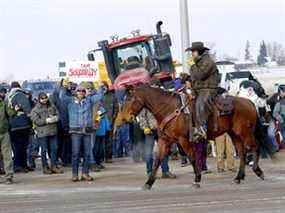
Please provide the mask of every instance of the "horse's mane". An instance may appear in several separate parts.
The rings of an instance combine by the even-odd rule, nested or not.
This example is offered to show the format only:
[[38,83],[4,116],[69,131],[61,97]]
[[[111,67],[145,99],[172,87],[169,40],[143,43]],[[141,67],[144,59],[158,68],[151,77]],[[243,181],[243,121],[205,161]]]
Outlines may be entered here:
[[158,87],[154,87],[146,84],[142,84],[138,87],[141,89],[145,91],[149,90],[154,91],[164,97],[163,100],[165,102],[167,102],[171,100],[174,101],[174,100],[180,102],[179,95],[177,93],[168,91]]
[[149,88],[158,92],[162,94],[161,95],[169,97],[172,97],[179,98],[179,95],[177,93],[169,91],[163,89],[158,87],[154,87],[149,85],[144,85],[146,84],[142,85],[140,85],[142,86],[140,87]]

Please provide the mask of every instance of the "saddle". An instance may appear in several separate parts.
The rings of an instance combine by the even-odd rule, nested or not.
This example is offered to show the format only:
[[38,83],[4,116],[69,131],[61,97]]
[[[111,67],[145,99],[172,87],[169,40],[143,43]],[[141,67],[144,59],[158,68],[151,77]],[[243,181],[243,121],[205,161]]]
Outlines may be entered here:
[[218,95],[215,99],[215,105],[219,115],[221,116],[223,115],[227,115],[232,114],[234,110],[234,106],[233,102],[234,98],[233,96],[226,95],[224,94],[220,94],[222,95]]

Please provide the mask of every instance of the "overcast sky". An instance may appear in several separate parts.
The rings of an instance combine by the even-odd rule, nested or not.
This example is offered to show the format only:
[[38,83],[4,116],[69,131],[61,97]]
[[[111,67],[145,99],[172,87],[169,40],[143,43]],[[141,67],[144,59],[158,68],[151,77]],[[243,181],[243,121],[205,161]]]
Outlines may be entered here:
[[[179,7],[178,0],[0,0],[0,80],[8,78],[24,79],[38,77],[44,78],[50,73],[55,73],[57,69],[57,64],[59,60],[84,59],[89,49],[95,48],[98,40],[106,39],[115,34],[126,35],[134,29],[140,29],[146,33],[155,32],[155,21],[164,20],[163,30],[169,32],[173,41],[173,50],[174,58],[180,59]],[[276,41],[285,44],[285,0],[189,0],[190,30],[191,41],[198,40],[210,42],[215,42],[218,55],[228,54],[234,56],[242,57],[246,40],[251,42],[253,52],[255,53],[261,40],[270,41]]]

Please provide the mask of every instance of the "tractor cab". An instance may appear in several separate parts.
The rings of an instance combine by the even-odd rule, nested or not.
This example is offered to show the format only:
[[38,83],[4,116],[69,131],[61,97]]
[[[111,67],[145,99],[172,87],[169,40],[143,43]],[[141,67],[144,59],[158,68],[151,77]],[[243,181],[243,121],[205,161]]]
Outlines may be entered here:
[[139,31],[134,31],[130,37],[118,38],[117,36],[113,36],[111,42],[105,40],[98,42],[99,49],[93,50],[88,53],[88,60],[94,61],[95,59],[94,53],[97,51],[102,51],[103,53],[106,68],[108,72],[110,78],[112,82],[124,71],[133,69],[141,67],[147,70],[152,78],[156,78],[163,82],[172,80],[172,77],[175,70],[173,64],[173,62],[170,48],[171,46],[171,40],[169,34],[165,33],[162,33],[161,28],[162,23],[161,21],[156,24],[157,34],[153,35],[140,35]]

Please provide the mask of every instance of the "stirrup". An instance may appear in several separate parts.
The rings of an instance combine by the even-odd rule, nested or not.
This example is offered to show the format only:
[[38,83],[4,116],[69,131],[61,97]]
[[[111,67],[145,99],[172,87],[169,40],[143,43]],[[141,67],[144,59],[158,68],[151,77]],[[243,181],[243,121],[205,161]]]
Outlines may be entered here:
[[203,128],[202,127],[198,128],[195,127],[194,130],[193,135],[193,139],[194,141],[198,141],[200,139],[205,139],[207,138],[207,134]]

